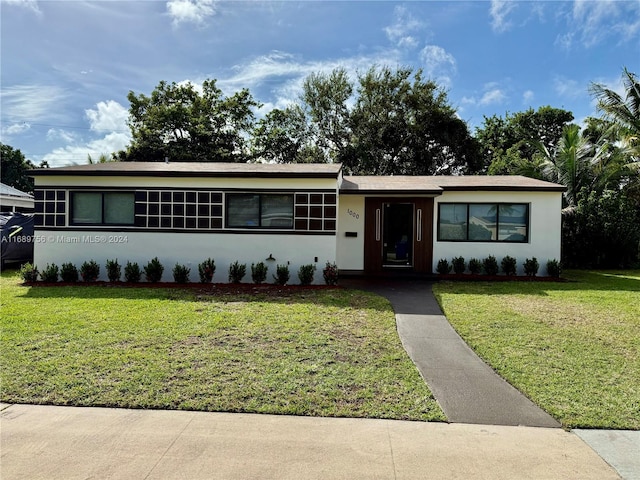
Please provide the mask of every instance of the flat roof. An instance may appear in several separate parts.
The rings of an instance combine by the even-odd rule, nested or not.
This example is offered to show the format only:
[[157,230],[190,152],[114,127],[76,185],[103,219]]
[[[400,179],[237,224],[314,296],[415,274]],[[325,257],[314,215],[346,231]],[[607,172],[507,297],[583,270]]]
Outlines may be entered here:
[[504,176],[471,175],[467,176],[344,176],[340,192],[344,194],[383,194],[387,195],[394,194],[431,194],[438,195],[445,191],[554,191],[561,192],[567,190],[563,185],[521,176]]
[[141,176],[164,177],[238,177],[273,178],[338,178],[342,167],[341,164],[271,164],[249,163],[195,162],[106,162],[102,163],[50,168],[34,169],[29,172],[29,176]]

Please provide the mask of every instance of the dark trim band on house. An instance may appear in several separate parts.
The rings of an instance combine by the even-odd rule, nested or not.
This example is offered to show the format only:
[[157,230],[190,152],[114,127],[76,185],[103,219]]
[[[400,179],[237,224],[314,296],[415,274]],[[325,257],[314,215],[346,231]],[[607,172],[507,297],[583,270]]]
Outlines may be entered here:
[[487,202],[481,203],[455,202],[445,203],[438,203],[437,240],[441,242],[494,242],[517,243],[528,243],[529,239],[530,217],[530,205],[526,203],[505,203]]

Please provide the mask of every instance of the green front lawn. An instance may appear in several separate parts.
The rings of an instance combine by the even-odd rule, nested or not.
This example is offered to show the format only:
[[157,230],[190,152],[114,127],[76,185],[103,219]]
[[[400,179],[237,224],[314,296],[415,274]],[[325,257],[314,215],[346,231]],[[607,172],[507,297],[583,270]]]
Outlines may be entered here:
[[571,271],[564,275],[570,281],[562,283],[527,282],[441,282],[434,285],[434,292],[448,319],[469,345],[502,376],[567,427],[640,429],[640,270],[613,272],[593,272]]
[[0,366],[1,400],[5,402],[201,410],[327,416],[368,417],[419,420],[444,420],[444,415],[399,342],[393,311],[387,301],[372,294],[338,289],[287,291],[267,296],[263,293],[213,294],[191,289],[116,288],[103,286],[22,287],[16,271],[2,272],[0,296],[2,304]]

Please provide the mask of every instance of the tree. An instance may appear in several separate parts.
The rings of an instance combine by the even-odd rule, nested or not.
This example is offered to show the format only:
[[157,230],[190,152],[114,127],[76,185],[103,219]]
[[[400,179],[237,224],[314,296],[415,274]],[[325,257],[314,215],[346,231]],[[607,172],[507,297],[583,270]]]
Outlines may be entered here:
[[[30,194],[33,190],[33,179],[28,176],[28,171],[37,167],[35,164],[25,157],[21,151],[10,146],[0,143],[0,157],[1,163],[0,168],[1,182],[12,187]],[[41,167],[47,166],[44,162]]]
[[300,105],[293,105],[282,110],[277,108],[270,112],[262,119],[258,121],[251,138],[252,154],[252,159],[280,163],[321,163],[326,161],[323,152],[312,140],[311,127]]
[[487,172],[493,175],[518,174],[525,174],[532,171],[532,166],[527,163],[534,162],[534,157],[538,150],[534,143],[540,143],[548,150],[552,150],[562,135],[563,128],[571,122],[574,118],[571,112],[549,106],[544,106],[535,111],[531,108],[526,111],[513,114],[507,112],[504,118],[496,116],[484,117],[483,126],[476,129],[475,137],[480,143],[483,158],[482,162]]
[[597,100],[597,108],[602,113],[604,121],[608,122],[609,138],[614,138],[620,140],[624,148],[623,153],[629,157],[628,168],[640,174],[640,81],[635,74],[624,68],[622,76],[625,92],[623,96],[601,84],[591,83],[590,92]]
[[149,97],[143,94],[137,95],[131,90],[128,95],[130,105],[128,121],[133,140],[125,152],[120,152],[117,156],[120,160],[133,161],[160,161],[166,157],[171,161],[232,161],[247,161],[248,155],[245,143],[248,132],[252,129],[254,120],[253,108],[259,106],[246,88],[229,97],[224,97],[215,80],[204,80],[201,94],[192,83],[182,84],[160,82]]

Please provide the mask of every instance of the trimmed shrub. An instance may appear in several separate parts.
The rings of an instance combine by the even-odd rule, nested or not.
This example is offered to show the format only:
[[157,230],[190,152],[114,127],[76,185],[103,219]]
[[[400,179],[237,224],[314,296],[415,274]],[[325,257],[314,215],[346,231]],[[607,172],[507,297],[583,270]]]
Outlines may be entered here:
[[308,265],[303,265],[299,267],[298,273],[298,277],[301,285],[309,285],[313,282],[314,278],[314,274],[316,270],[315,264],[306,264]]
[[561,266],[559,261],[555,259],[548,260],[548,261],[546,265],[547,269],[547,274],[552,277],[557,278],[559,278],[561,274]]
[[40,272],[40,276],[43,282],[53,283],[58,281],[59,269],[57,265],[54,264],[48,265]]
[[127,262],[124,271],[124,277],[126,282],[133,283],[137,283],[141,280],[142,272],[138,264],[136,263]]
[[496,258],[491,255],[483,260],[483,267],[485,274],[490,276],[494,276],[498,274],[499,270],[498,264]]
[[466,263],[464,257],[460,256],[461,257],[454,257],[452,260],[452,265],[454,273],[458,274],[462,274],[465,272],[466,268]]
[[32,264],[28,262],[21,266],[20,270],[20,274],[24,282],[30,283],[37,282],[39,273],[37,267]]
[[436,270],[439,274],[444,275],[450,273],[452,267],[450,265],[447,259],[440,259],[438,262]]
[[198,265],[198,270],[200,279],[200,283],[211,283],[213,279],[216,268],[214,260],[209,258],[204,261]]
[[526,259],[523,265],[525,274],[532,277],[535,276],[538,272],[539,268],[539,264],[536,258],[537,257],[534,257],[530,259],[528,258]]
[[517,263],[516,259],[512,257],[507,255],[502,259],[501,264],[501,268],[503,272],[508,276],[512,276],[516,274],[517,268]]
[[276,284],[281,285],[286,285],[290,278],[290,273],[288,265],[277,265],[276,270],[276,275],[273,276]]
[[482,269],[482,262],[478,259],[474,258],[470,258],[468,266],[470,273],[476,275],[481,273]]
[[229,266],[229,274],[228,278],[229,282],[234,283],[240,283],[246,274],[246,264],[240,264],[237,260]]
[[189,282],[190,268],[184,265],[176,264],[173,269],[172,273],[173,273],[174,282],[183,284]]
[[251,268],[252,276],[252,281],[256,284],[261,284],[266,280],[267,276],[268,268],[264,262],[260,262],[256,264],[252,264]]
[[69,263],[63,263],[60,270],[60,277],[63,282],[72,283],[77,282],[79,277],[78,270],[73,264]]
[[336,263],[326,262],[325,268],[323,270],[323,276],[324,280],[327,285],[335,286],[338,282],[338,269]]
[[84,262],[81,266],[80,270],[80,274],[84,282],[93,282],[97,280],[99,276],[100,267],[93,259],[88,262]]
[[106,265],[107,277],[110,282],[116,282],[120,281],[121,273],[121,267],[116,258],[115,260],[107,260]]
[[144,267],[145,278],[147,282],[155,283],[160,282],[164,271],[164,267],[156,256]]

